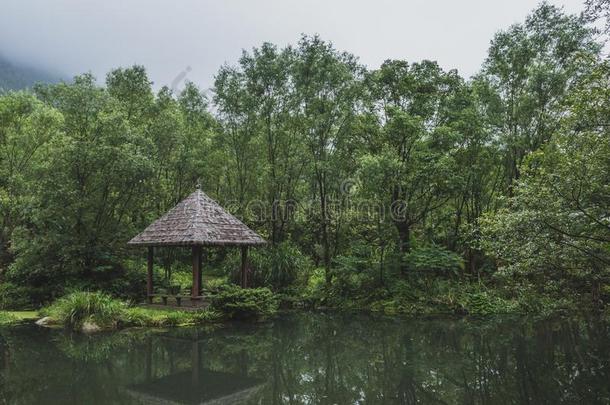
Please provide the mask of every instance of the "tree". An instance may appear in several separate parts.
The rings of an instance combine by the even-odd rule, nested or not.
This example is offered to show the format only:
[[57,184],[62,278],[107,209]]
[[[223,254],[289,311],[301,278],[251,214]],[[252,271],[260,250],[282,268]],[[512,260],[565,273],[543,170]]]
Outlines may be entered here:
[[605,26],[603,32],[606,34],[610,33],[610,0],[585,0],[585,9],[584,16],[587,21],[594,22],[601,19],[605,20]]
[[543,3],[529,15],[524,23],[511,26],[508,30],[497,33],[492,41],[488,56],[484,64],[479,80],[486,83],[488,87],[487,113],[504,150],[505,179],[507,188],[520,177],[520,167],[525,157],[542,146],[558,128],[558,122],[562,113],[561,104],[575,82],[590,71],[600,52],[600,46],[594,39],[594,30],[588,27],[582,17],[566,15],[557,7]]
[[451,196],[454,159],[451,152],[453,144],[448,133],[450,116],[447,112],[449,101],[463,84],[456,72],[444,72],[436,63],[427,61],[410,65],[403,61],[386,61],[378,71],[372,72],[369,78],[371,93],[375,101],[373,108],[381,128],[380,137],[371,139],[367,146],[368,152],[362,160],[365,172],[382,171],[383,182],[378,180],[379,175],[367,174],[362,181],[372,180],[386,192],[385,200],[390,204],[393,224],[398,232],[398,249],[402,254],[410,252],[413,227],[423,223],[432,212],[447,204]]
[[16,226],[21,223],[25,208],[31,199],[30,182],[35,169],[46,157],[47,145],[60,133],[63,117],[58,111],[36,99],[32,94],[20,93],[11,93],[0,97],[0,273],[15,258],[11,256],[10,245],[11,235]]
[[220,68],[215,80],[214,90],[215,94],[214,102],[218,109],[218,117],[223,129],[217,140],[217,148],[221,150],[225,160],[223,171],[226,185],[222,192],[226,200],[236,202],[238,213],[243,215],[248,202],[255,199],[257,187],[259,183],[257,174],[260,173],[258,157],[260,148],[259,143],[257,121],[255,113],[257,106],[252,94],[248,92],[245,75],[238,68],[225,65]]
[[323,41],[318,37],[303,36],[296,51],[296,61],[294,65],[294,84],[298,99],[296,114],[299,127],[299,135],[304,138],[308,154],[312,200],[317,200],[318,211],[310,221],[319,225],[317,239],[321,249],[320,255],[326,272],[326,282],[330,283],[332,276],[330,269],[332,256],[332,245],[338,246],[337,237],[339,233],[335,232],[334,244],[330,227],[334,216],[329,203],[333,198],[333,190],[338,193],[341,180],[349,171],[341,172],[341,150],[349,135],[347,131],[356,113],[361,91],[361,79],[364,72],[353,55],[339,52],[329,43]]
[[48,148],[48,153],[35,169],[29,185],[31,199],[27,215],[13,235],[13,249],[17,258],[10,268],[8,279],[20,285],[28,285],[32,298],[39,302],[62,292],[63,287],[77,283],[92,286],[110,279],[120,270],[126,240],[133,234],[132,219],[138,215],[146,188],[146,181],[152,173],[148,152],[150,144],[140,133],[131,130],[126,111],[105,89],[98,87],[90,74],[75,77],[73,84],[61,84],[38,88],[38,94],[41,99],[57,108],[64,117],[61,134],[54,137]]
[[506,208],[486,217],[484,221],[484,239],[487,250],[498,258],[504,272],[526,275],[536,279],[541,286],[549,279],[570,283],[579,290],[588,285],[593,301],[599,300],[601,284],[609,282],[610,274],[610,223],[608,219],[608,207],[610,203],[610,133],[608,123],[610,108],[610,64],[606,61],[593,70],[589,76],[581,79],[567,100],[567,113],[561,122],[561,126],[544,148],[528,157],[523,176]]
[[[292,67],[294,63],[294,51],[289,47],[280,51],[273,44],[265,43],[259,48],[252,49],[252,53],[244,52],[239,61],[239,67],[225,70],[217,82],[216,101],[223,114],[223,122],[228,130],[234,133],[239,114],[246,114],[250,118],[241,121],[242,134],[252,134],[254,139],[247,150],[250,155],[263,158],[256,164],[260,169],[260,184],[264,191],[255,194],[264,204],[262,215],[258,218],[266,225],[271,243],[275,245],[285,238],[294,202],[297,197],[296,190],[305,165],[304,146],[301,137],[297,136],[298,127],[294,115],[296,108],[296,94],[293,84]],[[240,113],[236,103],[245,99],[249,100],[244,106],[244,111]],[[236,147],[236,167],[241,168],[239,154]],[[226,86],[231,80],[237,87]],[[251,173],[253,169],[244,167],[245,172]],[[237,92],[243,96],[234,97]]]

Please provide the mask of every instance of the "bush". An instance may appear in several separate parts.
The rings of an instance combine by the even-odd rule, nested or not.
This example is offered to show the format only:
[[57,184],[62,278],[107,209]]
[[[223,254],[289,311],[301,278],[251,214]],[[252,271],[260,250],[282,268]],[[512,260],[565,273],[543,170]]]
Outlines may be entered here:
[[465,298],[465,307],[468,313],[474,315],[487,315],[491,314],[496,313],[497,307],[495,301],[485,292],[479,292],[475,293],[466,294]]
[[[97,282],[96,286],[112,296],[119,297],[123,299],[134,300],[140,299],[146,290],[146,269],[134,261],[126,261],[124,267],[116,270],[112,271],[111,276],[107,282]],[[84,290],[95,288],[95,287],[84,285],[79,288],[75,286],[77,289]],[[157,271],[154,275],[156,283],[160,282]]]
[[30,296],[31,294],[28,288],[18,286],[12,283],[8,282],[0,284],[0,309],[11,310],[17,310],[28,309],[32,307]]
[[378,263],[374,261],[371,257],[358,255],[352,255],[348,256],[339,256],[334,259],[334,268],[332,269],[333,281],[333,286],[341,295],[350,296],[359,295],[364,290],[370,290],[378,280],[378,273],[374,270],[378,267]]
[[230,319],[259,319],[268,317],[276,313],[278,308],[278,300],[268,288],[243,289],[234,285],[223,285],[211,298],[211,307],[225,316]]
[[75,329],[80,328],[85,321],[91,320],[103,327],[116,326],[116,324],[122,317],[127,307],[125,303],[115,299],[108,295],[100,292],[74,292],[57,300],[51,305],[40,312],[44,315],[48,316],[68,327]]
[[316,302],[317,302],[323,299],[326,293],[326,283],[325,268],[315,268],[311,273],[306,283],[304,291],[302,295],[304,300],[308,306],[314,306]]
[[415,249],[405,256],[406,263],[410,271],[425,273],[434,273],[438,275],[457,275],[464,267],[464,262],[460,255],[439,246],[432,245]]

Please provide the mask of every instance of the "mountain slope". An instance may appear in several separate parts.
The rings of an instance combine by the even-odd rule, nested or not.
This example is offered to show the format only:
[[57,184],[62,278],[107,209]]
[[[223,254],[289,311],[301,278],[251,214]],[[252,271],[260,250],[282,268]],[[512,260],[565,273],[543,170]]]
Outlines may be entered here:
[[41,82],[50,83],[57,82],[62,79],[59,75],[51,73],[43,69],[40,69],[12,62],[0,54],[0,90],[18,90],[32,87],[36,83]]

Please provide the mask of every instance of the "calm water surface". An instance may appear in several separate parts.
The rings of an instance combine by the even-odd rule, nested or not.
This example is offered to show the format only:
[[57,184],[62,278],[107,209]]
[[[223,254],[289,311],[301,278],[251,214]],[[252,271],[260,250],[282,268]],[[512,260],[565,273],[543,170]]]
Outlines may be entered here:
[[393,319],[354,315],[296,314],[258,325],[236,324],[214,329],[133,330],[87,337],[28,326],[0,330],[0,403],[13,404],[248,404],[311,403],[338,404],[364,403],[439,404],[606,404],[610,403],[610,324],[599,320],[582,318],[547,321],[536,321],[520,318],[495,318],[483,320],[451,319]]

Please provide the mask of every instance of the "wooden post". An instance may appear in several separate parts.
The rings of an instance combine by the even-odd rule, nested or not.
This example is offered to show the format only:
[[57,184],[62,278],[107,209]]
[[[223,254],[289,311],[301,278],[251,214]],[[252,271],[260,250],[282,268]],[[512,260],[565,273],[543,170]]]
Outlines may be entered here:
[[147,300],[149,304],[152,304],[153,284],[153,260],[154,248],[151,246],[148,247],[147,264]]
[[201,246],[192,246],[192,285],[191,300],[196,300],[200,298],[201,292]]
[[240,272],[241,280],[241,287],[243,288],[247,288],[248,281],[247,278],[247,259],[248,247],[244,245],[241,249],[241,268]]
[[203,285],[202,274],[203,250],[200,246],[200,251],[198,256],[199,260],[199,276],[198,280],[199,286],[199,293],[200,297],[202,294],[202,290],[201,292]]

